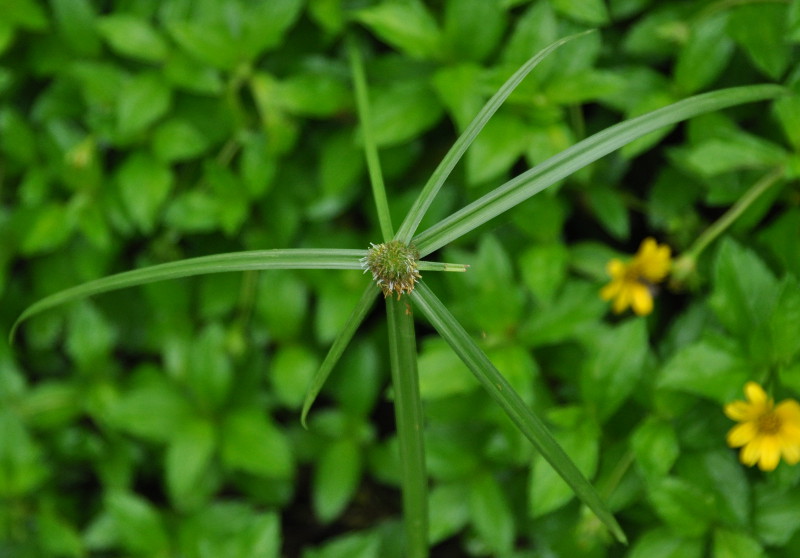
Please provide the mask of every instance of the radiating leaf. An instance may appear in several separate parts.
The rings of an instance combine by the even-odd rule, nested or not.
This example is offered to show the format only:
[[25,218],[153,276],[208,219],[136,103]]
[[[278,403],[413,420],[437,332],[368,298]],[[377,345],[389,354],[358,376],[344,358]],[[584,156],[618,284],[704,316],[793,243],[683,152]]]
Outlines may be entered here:
[[464,362],[493,398],[503,409],[519,429],[533,444],[542,455],[572,488],[580,500],[587,505],[620,541],[626,541],[625,535],[594,489],[554,439],[544,424],[521,399],[502,375],[493,365],[441,302],[427,287],[424,282],[420,282],[410,296],[415,304]]

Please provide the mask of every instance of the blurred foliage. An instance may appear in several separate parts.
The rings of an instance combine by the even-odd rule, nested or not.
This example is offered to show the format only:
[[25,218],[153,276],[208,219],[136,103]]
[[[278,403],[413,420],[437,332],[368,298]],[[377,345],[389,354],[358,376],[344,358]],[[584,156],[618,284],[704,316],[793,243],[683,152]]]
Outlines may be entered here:
[[[377,137],[396,221],[405,212],[435,164],[489,95],[530,55],[561,36],[596,25],[602,30],[565,45],[540,65],[489,123],[422,223],[430,225],[517,173],[610,124],[704,90],[766,81],[785,84],[794,92],[769,105],[762,103],[695,118],[688,124],[648,136],[587,168],[448,249],[442,259],[471,264],[470,273],[429,276],[460,321],[473,332],[510,383],[547,418],[564,447],[603,492],[633,544],[616,546],[463,368],[448,348],[420,323],[420,366],[430,478],[431,534],[435,556],[791,557],[800,554],[800,469],[782,465],[771,475],[745,469],[726,445],[723,404],[738,397],[746,380],[770,381],[779,396],[800,396],[800,188],[800,1],[759,2],[616,0],[118,0],[0,0],[0,324],[6,332],[24,306],[60,288],[128,268],[231,250],[290,247],[364,248],[380,236],[369,197],[343,37],[354,33],[366,58]],[[306,384],[364,287],[359,272],[232,273],[151,285],[87,300],[40,316],[24,326],[13,349],[0,335],[0,555],[19,557],[400,557],[398,465],[382,325],[364,328],[339,365],[304,431],[297,420]],[[652,234],[679,254],[755,182],[778,167],[782,177],[699,258],[686,292],[660,292],[652,316],[612,318],[599,294],[607,261]]]

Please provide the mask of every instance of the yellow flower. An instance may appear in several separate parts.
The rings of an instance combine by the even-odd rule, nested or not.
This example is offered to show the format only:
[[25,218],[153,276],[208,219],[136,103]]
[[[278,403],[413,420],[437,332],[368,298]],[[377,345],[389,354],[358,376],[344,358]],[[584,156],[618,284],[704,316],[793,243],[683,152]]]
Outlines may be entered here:
[[637,253],[629,263],[625,263],[615,258],[608,263],[607,270],[612,279],[610,283],[602,289],[600,295],[605,300],[613,300],[612,308],[615,313],[620,313],[624,311],[630,306],[636,314],[641,316],[649,314],[653,308],[653,300],[652,289],[655,284],[664,280],[671,269],[671,249],[666,245],[659,246],[654,239],[648,237],[641,244]]
[[747,401],[735,401],[726,405],[723,410],[729,418],[740,423],[732,428],[727,434],[727,443],[731,448],[741,447],[740,460],[745,465],[752,466],[758,463],[759,468],[764,471],[771,471],[776,468],[781,457],[788,463],[793,465],[800,462],[800,404],[792,399],[787,399],[775,406],[772,398],[768,397],[762,387],[754,382],[748,382],[744,389]]

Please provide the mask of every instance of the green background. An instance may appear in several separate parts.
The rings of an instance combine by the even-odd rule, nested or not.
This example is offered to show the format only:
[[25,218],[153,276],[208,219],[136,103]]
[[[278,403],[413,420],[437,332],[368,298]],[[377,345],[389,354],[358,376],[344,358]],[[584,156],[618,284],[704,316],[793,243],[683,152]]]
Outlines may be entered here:
[[[434,255],[435,259],[470,264],[469,273],[424,276],[528,403],[552,425],[559,441],[608,502],[632,542],[628,548],[613,542],[596,519],[577,504],[569,491],[423,320],[417,325],[430,487],[433,556],[791,557],[800,554],[800,470],[783,465],[770,475],[746,469],[725,443],[724,403],[741,397],[745,381],[777,379],[777,399],[800,396],[800,96],[800,2],[702,2],[627,0],[224,0],[0,0],[0,325],[6,333],[24,307],[57,290],[118,271],[218,252],[292,247],[365,248],[381,239],[369,190],[343,38],[352,34],[366,60],[374,123],[394,221],[400,222],[435,165],[491,94],[532,54],[562,36],[597,26],[601,30],[564,45],[534,70],[483,130],[425,218],[424,228],[589,134],[696,93],[736,85],[780,82],[794,94],[697,118],[629,144]],[[24,323],[12,347],[0,334],[0,557],[402,557],[398,463],[384,323],[376,309],[338,365],[303,429],[298,420],[306,386],[369,279],[357,271],[273,271],[218,275],[154,284],[101,296],[49,312]],[[754,183],[777,168],[781,177],[702,257],[684,290],[660,290],[652,317],[613,316],[598,294],[609,258],[635,252],[643,237],[654,236],[680,254]]]

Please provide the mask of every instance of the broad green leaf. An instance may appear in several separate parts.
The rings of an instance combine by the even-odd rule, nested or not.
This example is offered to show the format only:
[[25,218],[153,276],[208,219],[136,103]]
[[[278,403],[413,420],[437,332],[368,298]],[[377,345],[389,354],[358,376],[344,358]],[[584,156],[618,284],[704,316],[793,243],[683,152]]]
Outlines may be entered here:
[[208,558],[212,556],[228,558],[279,558],[281,554],[281,529],[279,516],[274,512],[262,512],[242,503],[230,501],[212,503],[204,507],[195,514],[184,516],[176,525],[181,555],[187,558]]
[[18,499],[34,490],[44,481],[47,474],[47,470],[41,448],[35,441],[20,418],[5,404],[0,411],[0,437],[4,442],[0,447],[0,469],[3,473],[0,477],[0,497],[7,499]]
[[643,372],[649,346],[645,320],[631,319],[611,329],[594,331],[585,341],[591,355],[581,375],[581,393],[587,405],[595,410],[602,423],[618,410],[636,388]]
[[169,167],[155,159],[146,152],[136,151],[127,158],[120,164],[115,178],[121,197],[130,216],[142,232],[151,233],[155,227],[159,213],[173,186],[173,176]]
[[648,531],[635,542],[630,551],[625,557],[630,558],[700,558],[704,556],[705,540],[698,538],[687,538],[676,535],[671,529],[661,527]]
[[[302,345],[288,345],[277,350],[273,357],[270,370],[268,374],[277,398],[285,405],[291,408],[298,408],[302,405],[307,388],[316,371],[319,367],[319,360],[308,348]],[[285,301],[281,300],[280,305],[285,305]]]
[[[771,272],[761,259],[753,252],[737,244],[733,240],[725,239],[720,246],[714,266],[714,287],[709,302],[720,321],[732,332],[746,338],[752,336],[755,330],[760,330],[774,309],[778,284]],[[767,342],[764,338],[757,342]]]
[[162,62],[168,54],[168,45],[155,28],[147,21],[131,14],[119,13],[114,13],[97,19],[97,27],[100,33],[109,45],[119,54],[133,58],[150,62]]
[[731,10],[728,28],[728,32],[744,50],[758,68],[771,78],[776,79],[785,71],[792,59],[792,46],[786,39],[787,5],[782,3],[765,3],[764,5],[756,4],[749,4],[737,6]]
[[709,339],[692,344],[675,353],[665,364],[658,377],[657,382],[658,387],[682,391],[709,398],[721,404],[727,403],[739,397],[746,381],[752,377],[755,371],[737,350],[728,343],[723,343]]
[[124,138],[128,138],[143,131],[160,118],[168,111],[171,104],[171,91],[160,73],[150,71],[141,73],[127,81],[119,92],[116,110],[117,126],[118,133]]
[[800,494],[795,490],[780,488],[777,484],[769,485],[762,484],[755,487],[756,498],[753,507],[753,530],[758,539],[765,544],[772,546],[783,546],[800,528]]
[[185,119],[172,118],[163,122],[155,129],[152,142],[153,152],[159,160],[169,162],[190,159],[201,155],[208,146],[207,139],[198,129]]
[[52,294],[28,307],[18,318],[10,334],[11,340],[20,323],[32,316],[59,305],[83,298],[106,292],[159,281],[204,274],[237,271],[275,269],[362,269],[359,259],[365,255],[365,250],[289,249],[239,252],[227,253],[181,260],[108,276]]
[[715,81],[720,74],[724,71],[733,52],[734,46],[733,42],[727,34],[726,26],[728,21],[727,11],[713,16],[700,19],[691,28],[689,39],[680,52],[675,67],[675,80],[683,92],[688,94],[697,92]]
[[603,184],[586,189],[586,201],[600,223],[607,232],[615,238],[621,240],[628,238],[630,231],[630,221],[623,193]]
[[512,511],[508,502],[496,479],[490,473],[482,473],[470,482],[469,493],[469,506],[471,523],[484,542],[492,551],[493,555],[506,555],[512,548],[516,533]]
[[72,235],[75,225],[74,215],[70,212],[68,207],[55,202],[51,202],[42,205],[39,210],[34,214],[27,230],[23,231],[20,251],[26,255],[33,255],[50,251],[62,245]]
[[[800,147],[800,95],[796,94],[776,100],[773,106],[776,115],[785,135],[788,140],[796,149]],[[797,12],[800,13],[800,8]]]
[[168,545],[167,533],[163,522],[157,510],[151,503],[137,495],[130,493],[118,491],[113,491],[106,496],[105,505],[123,548],[133,553],[155,556],[167,551]]
[[303,0],[272,0],[268,2],[242,3],[241,18],[242,30],[241,35],[242,49],[248,60],[255,60],[262,52],[271,50],[280,45],[285,35],[294,24],[301,13],[304,4]]
[[244,183],[252,198],[258,198],[268,193],[272,187],[277,170],[277,163],[275,155],[270,152],[267,140],[263,133],[248,136],[244,142],[243,152],[240,161],[239,172]]
[[669,472],[679,455],[680,450],[678,440],[673,426],[669,423],[654,416],[650,416],[638,426],[631,437],[630,442],[637,465],[646,478],[653,480],[663,477]]
[[766,556],[763,547],[758,541],[747,534],[720,528],[714,531],[713,544],[713,556],[716,558],[762,558]]
[[523,252],[519,259],[519,263],[522,279],[539,304],[545,306],[551,306],[554,298],[567,276],[568,254],[567,248],[563,244],[557,243],[535,245]]
[[421,256],[425,256],[518,204],[583,167],[648,133],[700,114],[740,104],[773,98],[785,92],[781,87],[769,85],[759,85],[726,89],[700,95],[686,99],[644,115],[610,127],[580,142],[515,178],[413,238]]
[[179,429],[191,419],[194,413],[188,400],[181,392],[166,379],[160,370],[148,370],[149,374],[146,379],[120,396],[108,410],[108,416],[104,417],[115,429],[157,442],[168,442]]
[[678,534],[690,537],[694,537],[703,535],[716,518],[715,500],[713,495],[679,477],[666,477],[650,486],[649,498],[657,515]]
[[309,549],[303,553],[302,558],[378,558],[383,555],[381,549],[381,540],[376,532],[368,532],[343,535],[326,542],[318,548]]
[[522,158],[528,144],[528,129],[524,122],[515,115],[501,112],[497,114],[487,123],[482,131],[474,140],[472,146],[466,157],[466,167],[468,180],[471,185],[477,185],[505,175],[510,170],[512,166]]
[[3,19],[14,25],[34,30],[41,30],[47,27],[48,20],[43,6],[34,0],[4,0],[0,6],[3,11]]
[[387,147],[412,140],[436,124],[442,116],[442,108],[436,96],[425,80],[409,80],[392,84],[387,87],[374,87],[370,94],[373,101],[372,112],[373,117],[372,126],[376,144],[380,147]]
[[484,59],[494,50],[502,36],[506,22],[506,13],[498,0],[448,0],[445,5],[444,22],[444,39],[452,52],[457,58],[469,60],[480,61]]
[[356,19],[363,23],[373,31],[383,40],[412,57],[419,58],[431,58],[436,56],[440,53],[441,45],[441,33],[432,15],[421,0],[389,0],[361,10],[356,13]]
[[464,130],[481,108],[484,100],[479,88],[484,70],[476,64],[470,63],[461,64],[445,66],[437,70],[433,76],[431,81],[436,92],[460,130]]
[[232,40],[226,28],[224,20],[220,19],[212,22],[204,22],[184,20],[177,20],[167,23],[167,28],[174,41],[189,55],[195,58],[200,62],[223,70],[232,69],[240,60],[240,54],[237,48],[237,44]]
[[626,84],[624,79],[614,72],[603,71],[590,68],[584,68],[576,71],[555,76],[547,81],[544,93],[548,100],[555,104],[563,105],[578,104],[599,99],[604,99],[625,89]]
[[791,273],[796,277],[800,277],[800,245],[794,240],[800,237],[800,208],[788,208],[759,231],[757,238],[771,258],[775,262],[787,272]]
[[578,337],[583,330],[595,328],[598,319],[607,312],[607,304],[598,296],[599,289],[596,284],[580,281],[568,281],[548,307],[538,309],[525,320],[520,328],[519,335],[524,342],[532,346],[541,346],[561,342]]
[[[571,40],[586,34],[582,33],[563,38],[551,44],[532,57],[516,71],[488,101],[466,129],[458,138],[434,171],[400,226],[395,238],[407,243],[410,241],[421,221],[443,184],[467,149],[505,100],[522,80],[546,57],[554,50]],[[420,243],[415,242],[418,248]]]
[[468,370],[448,346],[436,338],[425,343],[418,357],[418,364],[420,376],[420,393],[424,400],[431,400],[468,392],[474,390],[478,385],[472,377],[468,375]]
[[489,393],[508,415],[514,423],[533,444],[542,455],[572,488],[576,494],[598,517],[620,541],[626,541],[625,535],[594,489],[552,436],[544,424],[521,399],[502,375],[492,364],[467,333],[424,283],[420,282],[411,294],[411,299],[433,326],[451,346]]
[[261,409],[240,407],[231,411],[223,420],[220,431],[221,459],[225,466],[231,469],[250,473],[263,477],[275,479],[290,479],[294,473],[294,458],[291,447],[285,433],[272,423]]
[[740,170],[765,168],[780,165],[786,161],[788,154],[782,147],[761,138],[747,134],[740,133],[728,135],[724,138],[713,138],[702,142],[686,151],[686,162],[692,170],[705,177],[711,177],[724,173]]
[[80,558],[86,555],[85,548],[77,526],[68,521],[65,517],[60,517],[53,511],[47,511],[37,514],[35,529],[41,539],[43,547],[51,556],[63,556],[71,558]]
[[90,368],[112,352],[114,343],[118,338],[118,329],[91,303],[86,302],[73,307],[68,316],[69,331],[65,343],[67,352],[72,356],[79,365]]
[[166,483],[170,498],[177,508],[184,510],[194,508],[202,504],[204,495],[201,489],[209,473],[208,468],[211,462],[215,446],[215,434],[213,426],[208,422],[201,420],[194,420],[186,423],[173,438],[166,451],[165,463]]
[[434,486],[429,493],[430,523],[430,543],[434,544],[454,535],[464,527],[469,520],[469,508],[463,504],[469,499],[469,488],[460,482],[447,484],[439,483]]
[[[515,27],[511,36],[504,47],[502,58],[505,63],[520,65],[530,58],[531,53],[543,49],[558,38],[559,32],[559,22],[550,2],[535,2],[522,14],[515,20]],[[545,64],[548,68],[553,64],[552,60]],[[541,78],[535,81],[542,82]],[[540,73],[547,75],[546,71]]]
[[362,463],[361,448],[351,439],[341,439],[328,446],[319,457],[314,470],[313,493],[313,504],[316,515],[323,523],[327,523],[338,517],[350,501],[353,496],[361,478]]
[[33,127],[19,111],[9,108],[4,108],[0,113],[0,147],[8,156],[22,164],[33,165],[37,154],[37,140],[36,133]]
[[729,448],[719,444],[716,450],[690,455],[678,462],[678,470],[686,479],[697,483],[714,494],[717,511],[721,523],[732,526],[737,525],[747,529],[751,525],[752,493],[752,488],[747,479],[748,472],[738,460],[738,455]]
[[219,72],[216,68],[209,66],[179,50],[173,49],[163,66],[163,73],[169,82],[179,88],[192,92],[210,95],[219,95],[223,90],[223,81]]
[[556,11],[579,22],[591,25],[603,25],[608,23],[609,15],[605,3],[601,0],[553,0],[553,5]]
[[343,112],[348,106],[350,102],[350,93],[346,84],[332,75],[307,73],[294,75],[279,83],[276,89],[276,103],[289,113],[312,117],[328,117]]
[[94,26],[96,16],[92,4],[87,0],[52,0],[50,4],[60,32],[70,47],[80,54],[88,56],[96,56],[100,50],[101,44],[96,30]]
[[255,302],[256,321],[262,321],[267,328],[271,338],[281,342],[286,342],[303,336],[303,328],[310,302],[309,297],[309,287],[299,278],[295,274],[281,270],[277,271],[268,270],[257,274],[257,298]]
[[220,410],[225,404],[232,386],[234,375],[233,365],[226,349],[226,332],[219,323],[211,323],[203,329],[195,339],[190,348],[185,373],[185,378],[188,388],[192,394],[194,403],[205,412],[212,412]]
[[800,345],[797,341],[800,336],[800,285],[797,279],[788,275],[785,280],[780,283],[773,314],[769,318],[770,341],[772,362],[779,366],[788,364],[794,360],[800,350]]
[[85,396],[78,384],[66,381],[53,380],[38,383],[18,404],[19,414],[27,425],[36,428],[63,428],[84,412],[85,404]]

